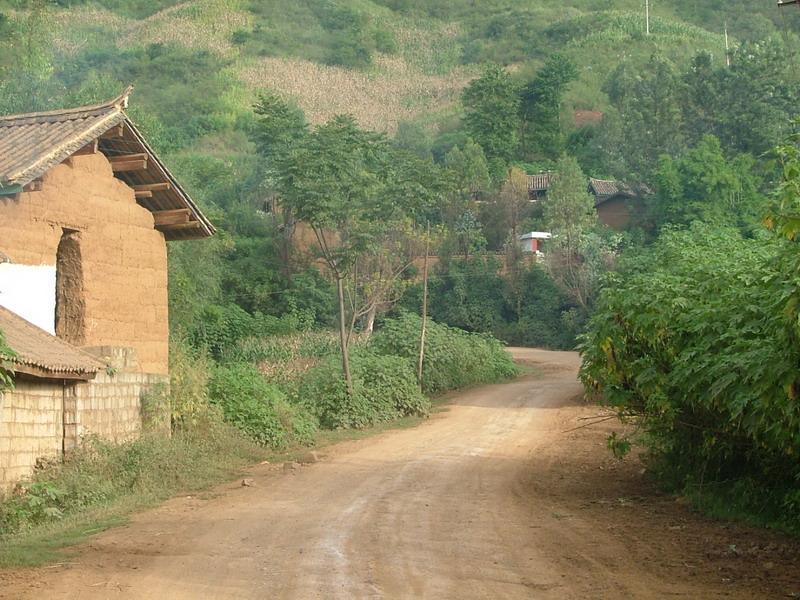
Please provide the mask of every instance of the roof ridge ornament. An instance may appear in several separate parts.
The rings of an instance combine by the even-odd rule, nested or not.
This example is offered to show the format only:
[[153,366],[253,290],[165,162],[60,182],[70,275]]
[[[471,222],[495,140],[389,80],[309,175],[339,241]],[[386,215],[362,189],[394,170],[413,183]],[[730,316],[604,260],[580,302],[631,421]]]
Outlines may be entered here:
[[109,103],[115,106],[117,106],[124,110],[128,108],[129,102],[129,98],[130,94],[134,91],[134,86],[129,84],[122,93]]

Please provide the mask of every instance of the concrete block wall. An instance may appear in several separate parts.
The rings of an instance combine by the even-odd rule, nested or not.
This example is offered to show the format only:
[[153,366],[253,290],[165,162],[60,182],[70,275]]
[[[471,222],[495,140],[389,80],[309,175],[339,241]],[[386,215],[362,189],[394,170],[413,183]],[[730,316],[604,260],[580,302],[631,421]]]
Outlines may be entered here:
[[[111,358],[112,368],[107,372],[99,372],[94,380],[87,382],[56,382],[34,379],[17,379],[14,389],[0,394],[0,492],[7,491],[20,481],[30,477],[38,460],[60,458],[63,452],[75,448],[88,436],[95,436],[117,443],[133,439],[141,432],[143,423],[142,398],[158,386],[168,384],[168,376],[139,372],[135,353],[131,348],[94,348],[95,353]],[[169,415],[167,411],[160,414],[164,422],[150,425],[169,431]],[[114,366],[123,366],[119,371]]]
[[22,193],[15,197],[0,197],[0,251],[18,265],[55,265],[58,247],[64,228],[79,231],[83,273],[83,291],[85,303],[85,346],[101,346],[134,347],[138,352],[140,373],[168,374],[168,324],[167,249],[163,234],[155,229],[152,213],[136,203],[133,189],[114,177],[109,161],[100,153],[92,155],[77,156],[47,172],[43,178],[41,191]]
[[39,458],[55,458],[61,455],[63,423],[62,418],[62,404],[64,393],[64,386],[58,382],[37,382],[19,380],[13,391],[0,394],[0,489],[7,488],[16,482],[29,476]]

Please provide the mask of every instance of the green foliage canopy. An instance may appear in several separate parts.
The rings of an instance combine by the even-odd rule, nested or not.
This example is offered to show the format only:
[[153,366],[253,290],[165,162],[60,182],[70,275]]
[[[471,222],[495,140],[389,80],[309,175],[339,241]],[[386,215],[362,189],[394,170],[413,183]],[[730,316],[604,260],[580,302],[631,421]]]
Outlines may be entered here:
[[702,488],[748,511],[761,513],[796,531],[800,518],[800,471],[796,457],[800,451],[800,379],[796,366],[800,357],[797,326],[787,307],[795,304],[800,284],[795,271],[787,267],[785,245],[772,241],[744,240],[737,232],[697,224],[687,231],[665,231],[650,253],[631,260],[621,274],[610,277],[582,343],[583,365],[580,376],[588,389],[595,391],[624,418],[636,418],[653,459],[652,466],[678,489],[693,494]]

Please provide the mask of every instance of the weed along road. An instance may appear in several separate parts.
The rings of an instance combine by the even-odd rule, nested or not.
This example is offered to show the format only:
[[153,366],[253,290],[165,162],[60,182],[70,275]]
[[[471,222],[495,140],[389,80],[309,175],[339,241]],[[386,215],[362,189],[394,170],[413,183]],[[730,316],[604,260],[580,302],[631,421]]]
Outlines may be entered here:
[[636,460],[619,463],[609,456],[604,443],[611,424],[581,429],[584,419],[601,410],[584,404],[576,377],[577,354],[515,349],[517,359],[536,364],[539,372],[509,383],[460,392],[446,408],[416,428],[388,432],[325,449],[313,464],[261,465],[247,475],[253,485],[230,484],[205,497],[178,498],[133,518],[132,523],[91,538],[60,566],[1,574],[0,598],[160,599],[255,598],[315,599],[390,598],[471,599],[696,598],[771,598],[793,593],[790,566],[777,563],[778,577],[749,572],[746,564],[723,551],[743,535],[759,544],[756,534],[704,520],[679,503],[650,489]]

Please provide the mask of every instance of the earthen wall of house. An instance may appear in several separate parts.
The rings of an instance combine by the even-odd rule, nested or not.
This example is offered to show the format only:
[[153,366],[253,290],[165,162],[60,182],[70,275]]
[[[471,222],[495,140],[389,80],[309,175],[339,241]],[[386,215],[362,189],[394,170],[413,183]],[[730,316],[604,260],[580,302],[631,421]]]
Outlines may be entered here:
[[163,234],[155,229],[152,213],[137,204],[133,190],[114,176],[109,161],[99,153],[74,157],[44,174],[40,191],[25,192],[13,197],[0,197],[0,252],[14,264],[37,266],[56,266],[58,249],[64,235],[75,231],[80,252],[82,280],[77,287],[83,302],[83,338],[75,345],[129,347],[136,349],[139,359],[138,371],[143,373],[164,374],[168,373],[168,324],[167,249]]
[[597,206],[598,219],[604,225],[619,230],[624,229],[630,225],[631,219],[631,210],[629,206],[629,200],[622,197],[616,197],[608,200]]

